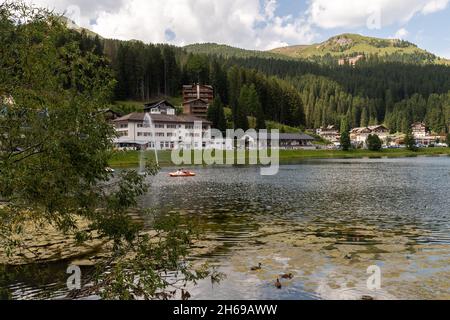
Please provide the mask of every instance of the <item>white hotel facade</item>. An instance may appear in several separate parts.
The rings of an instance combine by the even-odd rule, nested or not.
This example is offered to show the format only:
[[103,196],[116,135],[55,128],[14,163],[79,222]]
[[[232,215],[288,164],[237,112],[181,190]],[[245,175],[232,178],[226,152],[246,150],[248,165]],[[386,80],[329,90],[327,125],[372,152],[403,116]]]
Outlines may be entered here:
[[114,120],[113,121],[118,137],[114,139],[114,143],[118,149],[153,149],[162,150],[185,149],[199,149],[210,148],[214,145],[211,141],[211,122],[201,118],[189,115],[176,115],[175,109],[162,101],[159,105],[156,105],[142,113],[132,113]]

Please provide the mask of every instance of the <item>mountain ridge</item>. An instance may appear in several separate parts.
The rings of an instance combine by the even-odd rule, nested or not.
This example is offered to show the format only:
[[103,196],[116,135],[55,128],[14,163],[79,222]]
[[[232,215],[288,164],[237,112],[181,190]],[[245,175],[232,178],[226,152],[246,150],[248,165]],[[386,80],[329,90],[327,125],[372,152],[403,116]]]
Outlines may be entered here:
[[271,58],[289,60],[308,60],[314,62],[333,64],[344,58],[350,58],[361,54],[367,57],[377,57],[387,62],[392,61],[419,64],[441,64],[450,65],[450,60],[438,56],[423,49],[419,48],[416,44],[406,41],[398,39],[388,39],[369,37],[357,34],[352,34],[348,33],[335,36],[323,42],[310,45],[296,45],[278,48],[266,51],[250,50],[242,49],[226,45],[213,43],[193,44],[183,47],[187,52],[214,55],[220,55],[226,57],[248,57]]
[[[258,58],[288,60],[304,60],[312,62],[330,64],[336,64],[343,60],[362,55],[367,58],[371,58],[376,57],[386,62],[400,62],[418,64],[435,64],[450,65],[450,60],[438,56],[424,49],[419,48],[416,44],[400,39],[387,39],[364,36],[359,34],[346,33],[334,36],[323,42],[309,45],[295,45],[277,48],[265,51],[243,49],[226,44],[210,43],[202,43],[192,44],[181,47],[189,53],[198,54],[216,55],[228,58],[234,57],[243,58]],[[83,32],[92,37],[104,38],[98,34],[86,28],[79,27],[75,22],[66,17],[62,16],[61,19],[69,29],[82,33]]]

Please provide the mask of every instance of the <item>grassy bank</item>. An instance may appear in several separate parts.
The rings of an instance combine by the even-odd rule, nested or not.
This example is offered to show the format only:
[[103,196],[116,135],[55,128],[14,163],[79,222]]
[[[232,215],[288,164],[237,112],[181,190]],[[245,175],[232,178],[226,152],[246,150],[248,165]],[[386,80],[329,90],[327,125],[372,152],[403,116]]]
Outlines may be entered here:
[[[303,160],[312,159],[327,159],[340,158],[344,159],[359,158],[379,158],[383,157],[394,158],[406,157],[427,156],[450,155],[450,148],[424,148],[414,152],[404,149],[388,149],[380,151],[358,150],[347,151],[335,150],[280,150],[280,163],[290,163]],[[129,151],[125,152],[116,152],[109,163],[113,167],[135,167],[139,165],[140,152],[136,151]],[[159,151],[158,155],[160,166],[165,167],[174,165],[171,160],[171,151]],[[146,160],[155,160],[154,151],[146,151],[144,154]],[[190,154],[192,160],[195,155],[199,156],[202,152],[196,151]],[[246,160],[250,156],[246,153]],[[227,152],[229,156],[232,152]]]

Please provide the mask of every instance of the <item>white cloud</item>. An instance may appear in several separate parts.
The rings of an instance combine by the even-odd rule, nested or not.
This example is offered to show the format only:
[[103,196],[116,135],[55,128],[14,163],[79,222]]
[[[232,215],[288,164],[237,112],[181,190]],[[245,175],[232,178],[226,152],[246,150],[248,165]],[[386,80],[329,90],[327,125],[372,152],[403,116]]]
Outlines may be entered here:
[[399,29],[397,32],[396,32],[392,38],[397,39],[402,39],[402,40],[406,38],[409,34],[409,32],[404,28]]
[[[79,25],[90,29],[106,37],[124,39],[137,39],[146,42],[167,42],[178,45],[202,42],[217,42],[250,49],[267,49],[290,44],[308,44],[316,40],[318,28],[328,29],[337,28],[356,28],[365,27],[372,29],[394,24],[404,25],[417,14],[429,14],[446,8],[450,0],[373,0],[369,1],[355,0],[308,0],[308,9],[304,12],[293,12],[289,15],[283,16],[277,15],[277,7],[282,3],[278,0],[70,0],[24,0],[38,5],[53,8],[60,12],[64,12]],[[405,37],[405,33],[398,36]]]
[[374,18],[379,22],[378,28],[397,23],[402,24],[406,23],[417,14],[427,14],[442,10],[447,7],[449,0],[373,0],[369,1],[353,0],[310,0],[308,12],[309,21],[313,24],[322,28],[328,29],[342,27],[353,28],[365,26],[372,23]]
[[[81,26],[89,28],[105,37],[124,39],[136,39],[148,42],[168,42],[179,45],[201,42],[219,42],[250,49],[270,49],[281,45],[311,43],[314,39],[314,33],[305,19],[288,16],[277,16],[276,11],[278,0],[180,0],[117,0],[113,1],[71,0],[26,0],[41,5],[49,5],[54,7],[59,11],[67,11],[72,19]],[[75,6],[81,7],[78,13]]]
[[424,14],[428,14],[443,10],[447,8],[449,1],[450,0],[432,0],[434,1],[429,1],[422,10],[423,15]]

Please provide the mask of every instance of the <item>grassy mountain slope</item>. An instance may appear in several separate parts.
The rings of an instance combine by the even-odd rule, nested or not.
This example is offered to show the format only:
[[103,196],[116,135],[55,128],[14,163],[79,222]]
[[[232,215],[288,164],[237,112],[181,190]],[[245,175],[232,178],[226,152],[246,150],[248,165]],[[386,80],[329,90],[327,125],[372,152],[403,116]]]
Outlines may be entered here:
[[450,64],[450,61],[439,57],[422,49],[418,48],[415,44],[409,42],[396,39],[385,39],[375,38],[354,34],[343,34],[331,38],[323,43],[303,46],[293,46],[274,49],[269,52],[282,55],[284,55],[292,58],[314,60],[319,60],[328,56],[336,60],[342,58],[355,56],[362,53],[367,56],[377,56],[383,59],[388,59],[402,60],[410,62],[425,63]]

